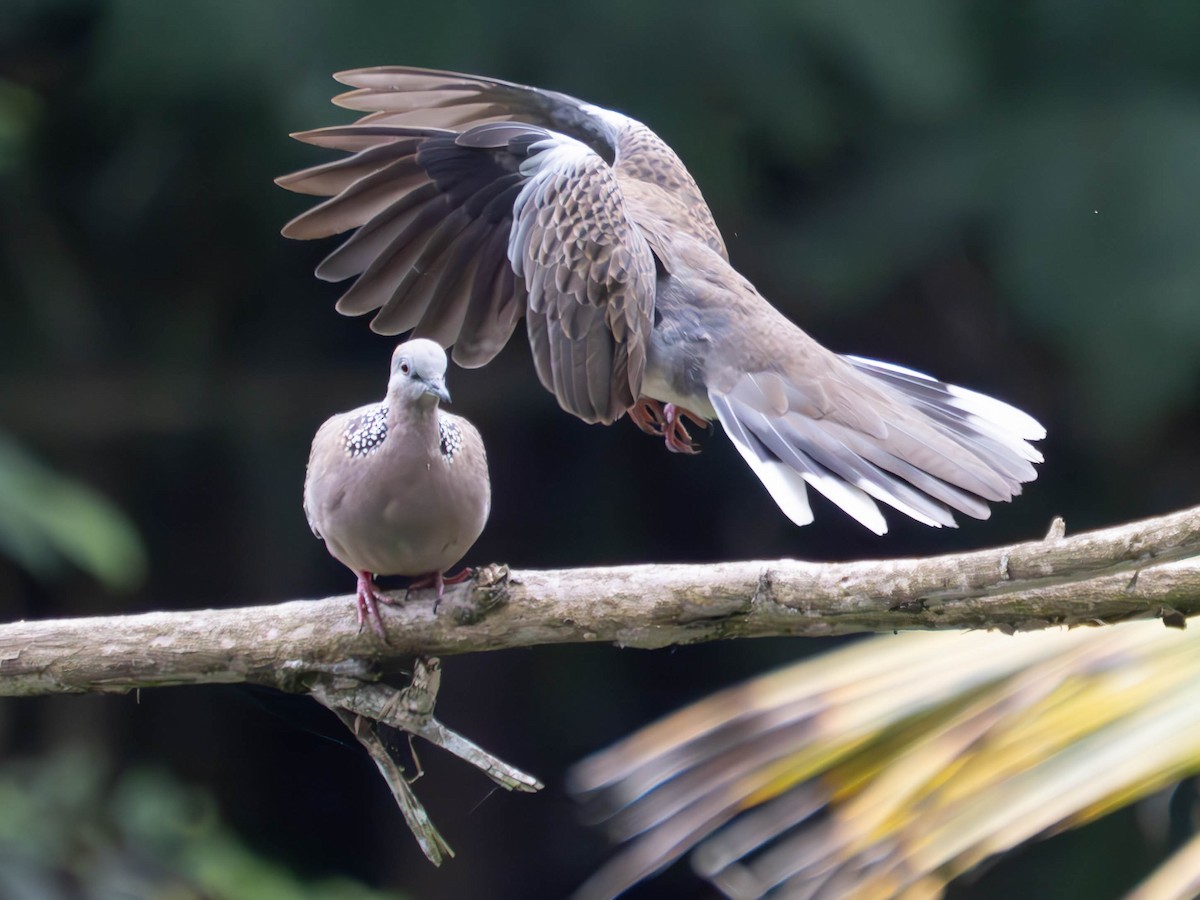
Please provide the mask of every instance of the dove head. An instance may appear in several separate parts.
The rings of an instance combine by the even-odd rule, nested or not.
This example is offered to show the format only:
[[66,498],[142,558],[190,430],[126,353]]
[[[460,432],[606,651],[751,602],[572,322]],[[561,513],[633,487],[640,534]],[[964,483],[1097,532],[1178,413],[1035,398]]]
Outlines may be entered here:
[[392,402],[432,409],[440,401],[449,403],[450,397],[445,385],[447,358],[444,350],[436,343],[427,339],[415,339],[399,345],[393,353],[388,391],[388,397]]

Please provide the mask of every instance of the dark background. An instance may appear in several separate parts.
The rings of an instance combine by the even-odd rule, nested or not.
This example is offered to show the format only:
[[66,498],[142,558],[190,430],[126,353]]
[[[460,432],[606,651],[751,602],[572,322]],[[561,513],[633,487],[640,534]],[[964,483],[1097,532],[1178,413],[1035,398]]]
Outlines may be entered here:
[[[580,4],[285,0],[4,0],[0,7],[0,437],[115,503],[141,535],[144,578],[134,548],[105,584],[71,566],[0,560],[0,620],[253,604],[347,592],[353,580],[309,534],[299,503],[309,440],[326,416],[382,396],[393,342],[332,311],[339,290],[310,275],[332,243],[289,243],[277,230],[307,202],[272,185],[272,177],[330,157],[285,135],[352,117],[328,105],[335,70],[394,62],[476,72],[565,91],[647,121],[688,163],[723,229],[733,262],[776,305],[832,349],[896,361],[1017,403],[1049,427],[1040,479],[990,520],[939,532],[889,514],[892,533],[878,539],[818,497],[814,526],[793,528],[719,433],[694,459],[675,457],[624,421],[605,429],[571,419],[537,383],[522,332],[487,369],[449,373],[456,411],[477,423],[487,443],[495,488],[491,523],[467,560],[534,567],[786,557],[825,560],[929,554],[1040,536],[1059,513],[1071,532],[1181,508],[1200,499],[1200,210],[1200,4],[1179,2],[909,0]],[[101,864],[159,879],[179,862],[156,843],[164,828],[130,829],[126,797],[183,790],[186,807],[244,851],[251,897],[254,872],[273,867],[304,883],[341,876],[423,898],[563,896],[608,854],[602,835],[581,825],[561,783],[569,763],[706,691],[829,647],[833,642],[766,640],[647,652],[604,647],[554,647],[445,659],[440,718],[549,785],[540,796],[507,796],[469,767],[428,746],[418,792],[459,856],[439,871],[424,862],[374,768],[330,715],[301,700],[237,686],[144,691],[137,697],[12,700],[0,704],[0,781],[25,789],[47,833],[27,842],[43,855],[0,857],[0,895],[4,866],[69,893]],[[1055,897],[1117,897],[1163,853],[1132,813],[1013,855],[962,890],[971,897],[1009,897],[1018,884]],[[73,781],[45,772],[57,758],[61,773],[92,772],[78,807],[37,795]],[[642,893],[711,896],[681,865]],[[85,840],[75,832],[85,818],[102,838]]]

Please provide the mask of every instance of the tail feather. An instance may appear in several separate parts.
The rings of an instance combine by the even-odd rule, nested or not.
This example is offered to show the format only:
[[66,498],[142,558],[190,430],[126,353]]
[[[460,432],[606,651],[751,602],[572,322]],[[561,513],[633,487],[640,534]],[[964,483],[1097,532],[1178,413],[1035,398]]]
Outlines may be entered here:
[[[787,416],[783,431],[796,442],[806,442],[811,445],[814,458],[836,475],[858,486],[868,494],[893,506],[913,518],[933,527],[955,527],[953,517],[944,505],[904,481],[890,476],[886,465],[877,465],[862,453],[850,448],[833,430],[815,427],[813,422],[797,416]],[[971,515],[971,508],[960,510]],[[864,441],[865,448],[870,446],[870,441]]]
[[710,397],[723,427],[743,457],[766,488],[782,511],[797,525],[802,526],[813,522],[813,515],[807,497],[805,482],[799,473],[788,467],[766,448],[760,440],[746,429],[734,414],[728,401],[724,396],[713,393]]
[[[987,519],[991,512],[986,503],[975,495],[949,484],[889,452],[876,442],[847,429],[841,429],[837,432],[848,449],[882,470],[893,474],[917,490],[950,508],[977,519]],[[954,524],[951,515],[949,524]]]
[[1037,475],[1032,463],[1042,461],[1039,453],[1023,441],[1022,445],[1031,453],[1037,455],[1037,459],[1031,459],[1018,450],[1011,442],[1011,436],[999,433],[983,424],[971,421],[969,415],[927,403],[922,398],[911,398],[913,406],[940,426],[942,433],[953,438],[967,430],[973,432],[972,447],[995,471],[1011,481],[1026,482],[1034,479]]
[[[1037,477],[1033,464],[1043,457],[1029,442],[1044,437],[1044,428],[1026,413],[995,399],[898,366],[857,357],[842,357],[855,384],[814,416],[810,392],[785,381],[781,391],[772,378],[748,372],[728,391],[709,390],[709,399],[727,433],[785,513],[799,525],[813,520],[805,489],[811,485],[869,529],[882,535],[888,527],[874,500],[882,501],[915,520],[934,527],[954,526],[953,510],[982,520],[991,514],[987,502],[1007,501],[1021,492],[1021,484]],[[795,397],[806,400],[800,409],[790,408]]]
[[[878,534],[884,534],[888,528],[877,506],[858,483],[859,479],[846,476],[813,458],[819,453],[819,447],[812,442],[795,440],[796,432],[791,428],[787,417],[773,418],[762,414],[741,417],[751,432],[782,462],[801,474],[804,481],[819,491],[866,527]],[[738,405],[736,401],[731,405],[736,415]]]
[[981,419],[991,421],[1003,427],[1017,437],[1028,440],[1039,440],[1046,436],[1045,428],[1029,414],[993,397],[960,386],[943,383],[926,374],[894,364],[855,356],[842,357],[859,368],[896,383],[903,383],[925,391],[936,397],[945,397],[948,404],[964,411],[977,414]]

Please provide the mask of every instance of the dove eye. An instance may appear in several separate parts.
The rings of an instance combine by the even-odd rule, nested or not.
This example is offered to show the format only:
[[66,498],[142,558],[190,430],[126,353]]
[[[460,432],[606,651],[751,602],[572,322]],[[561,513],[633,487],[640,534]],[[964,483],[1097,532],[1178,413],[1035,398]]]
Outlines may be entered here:
[[409,363],[405,362],[401,362],[399,368],[401,373],[406,375],[410,373],[410,367]]

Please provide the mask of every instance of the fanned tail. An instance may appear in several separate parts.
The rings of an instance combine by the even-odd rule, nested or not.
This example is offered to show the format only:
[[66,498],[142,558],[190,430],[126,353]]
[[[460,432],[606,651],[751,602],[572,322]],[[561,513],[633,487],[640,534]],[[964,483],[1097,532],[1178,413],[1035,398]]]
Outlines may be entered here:
[[773,373],[745,373],[728,392],[709,390],[709,398],[725,430],[785,514],[800,526],[813,520],[806,487],[815,488],[870,530],[883,535],[888,526],[875,501],[881,501],[918,521],[934,527],[955,527],[954,511],[982,520],[990,515],[989,502],[1007,501],[1020,493],[1022,483],[1034,480],[1042,456],[1029,442],[1045,437],[1045,429],[1029,415],[1003,402],[899,366],[863,358],[835,356],[836,388],[820,395]]

